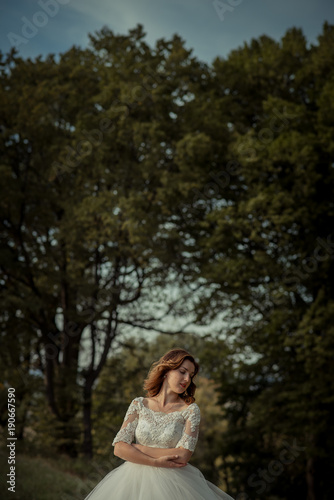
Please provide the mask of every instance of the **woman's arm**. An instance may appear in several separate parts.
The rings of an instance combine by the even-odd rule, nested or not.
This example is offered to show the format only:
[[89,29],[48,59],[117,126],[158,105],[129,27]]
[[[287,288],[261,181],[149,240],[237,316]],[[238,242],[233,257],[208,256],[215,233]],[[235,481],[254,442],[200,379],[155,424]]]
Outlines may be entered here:
[[148,447],[143,445],[131,443],[133,447],[143,453],[153,458],[157,458],[168,455],[178,455],[177,463],[183,463],[187,464],[191,457],[193,453],[189,450],[181,447],[177,448],[162,448]]
[[[183,467],[187,464],[178,462],[179,456],[177,453],[173,454],[167,453],[171,450],[164,450],[164,453],[154,457],[147,454],[133,445],[120,441],[115,444],[114,450],[114,454],[120,458],[127,461],[134,463],[158,467],[170,468],[174,467],[175,468]],[[153,448],[143,447],[150,450]]]

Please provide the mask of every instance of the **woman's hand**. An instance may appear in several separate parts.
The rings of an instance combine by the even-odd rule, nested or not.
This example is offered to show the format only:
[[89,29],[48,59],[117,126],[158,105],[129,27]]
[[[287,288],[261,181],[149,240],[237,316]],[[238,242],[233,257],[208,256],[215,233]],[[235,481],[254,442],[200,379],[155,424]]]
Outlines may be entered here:
[[[164,467],[179,467],[179,466],[183,467],[187,465],[188,461],[192,454],[189,450],[185,450],[182,448],[154,448],[135,443],[132,443],[131,446],[137,450],[155,459],[162,458],[171,457],[175,457],[171,459],[177,465],[169,464],[162,466]],[[158,467],[162,467],[160,464]]]
[[155,459],[155,463],[157,467],[170,468],[179,468],[183,467],[187,465],[187,463],[178,462],[179,456],[177,455],[167,455]]
[[145,454],[153,458],[158,458],[172,455],[176,453],[178,458],[174,461],[178,463],[187,464],[192,454],[189,450],[186,450],[182,448],[172,449],[149,447],[143,445],[132,443],[131,446]]

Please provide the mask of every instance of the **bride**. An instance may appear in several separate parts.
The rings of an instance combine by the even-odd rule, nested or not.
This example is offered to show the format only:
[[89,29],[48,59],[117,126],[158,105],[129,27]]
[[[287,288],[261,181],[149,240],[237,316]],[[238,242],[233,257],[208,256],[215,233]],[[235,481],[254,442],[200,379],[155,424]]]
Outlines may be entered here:
[[108,473],[87,496],[84,500],[234,500],[233,498],[206,479],[198,469],[188,463],[195,449],[199,433],[200,411],[194,397],[196,386],[193,381],[199,367],[193,356],[183,349],[171,349],[159,361],[153,364],[144,385],[148,397],[136,397],[131,403],[127,411],[122,425],[113,442],[114,454],[125,461],[122,465]]

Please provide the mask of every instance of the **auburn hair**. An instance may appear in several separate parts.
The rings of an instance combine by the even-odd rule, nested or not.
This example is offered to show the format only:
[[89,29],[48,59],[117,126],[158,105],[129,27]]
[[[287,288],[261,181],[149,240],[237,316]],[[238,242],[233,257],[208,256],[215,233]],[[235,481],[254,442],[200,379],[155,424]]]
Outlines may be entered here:
[[199,370],[199,365],[191,354],[187,351],[181,348],[174,348],[163,355],[158,361],[153,363],[147,377],[144,382],[144,389],[149,397],[154,397],[159,393],[163,383],[165,375],[168,371],[178,369],[187,358],[189,360],[194,364],[195,370],[189,386],[185,392],[179,395],[188,405],[195,401],[194,395],[196,390],[196,386],[193,379]]

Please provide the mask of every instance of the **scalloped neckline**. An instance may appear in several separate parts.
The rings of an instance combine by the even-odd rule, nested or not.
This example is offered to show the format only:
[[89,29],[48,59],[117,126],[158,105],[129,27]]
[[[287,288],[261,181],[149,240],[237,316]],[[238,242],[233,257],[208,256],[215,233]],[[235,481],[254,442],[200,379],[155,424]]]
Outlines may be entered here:
[[150,408],[146,407],[144,403],[143,402],[144,397],[141,397],[141,403],[143,407],[147,410],[148,410],[154,413],[167,415],[175,413],[183,413],[183,412],[188,410],[188,409],[193,403],[192,403],[186,407],[188,408],[183,409],[182,411],[178,410],[170,412],[157,411],[153,410]]

